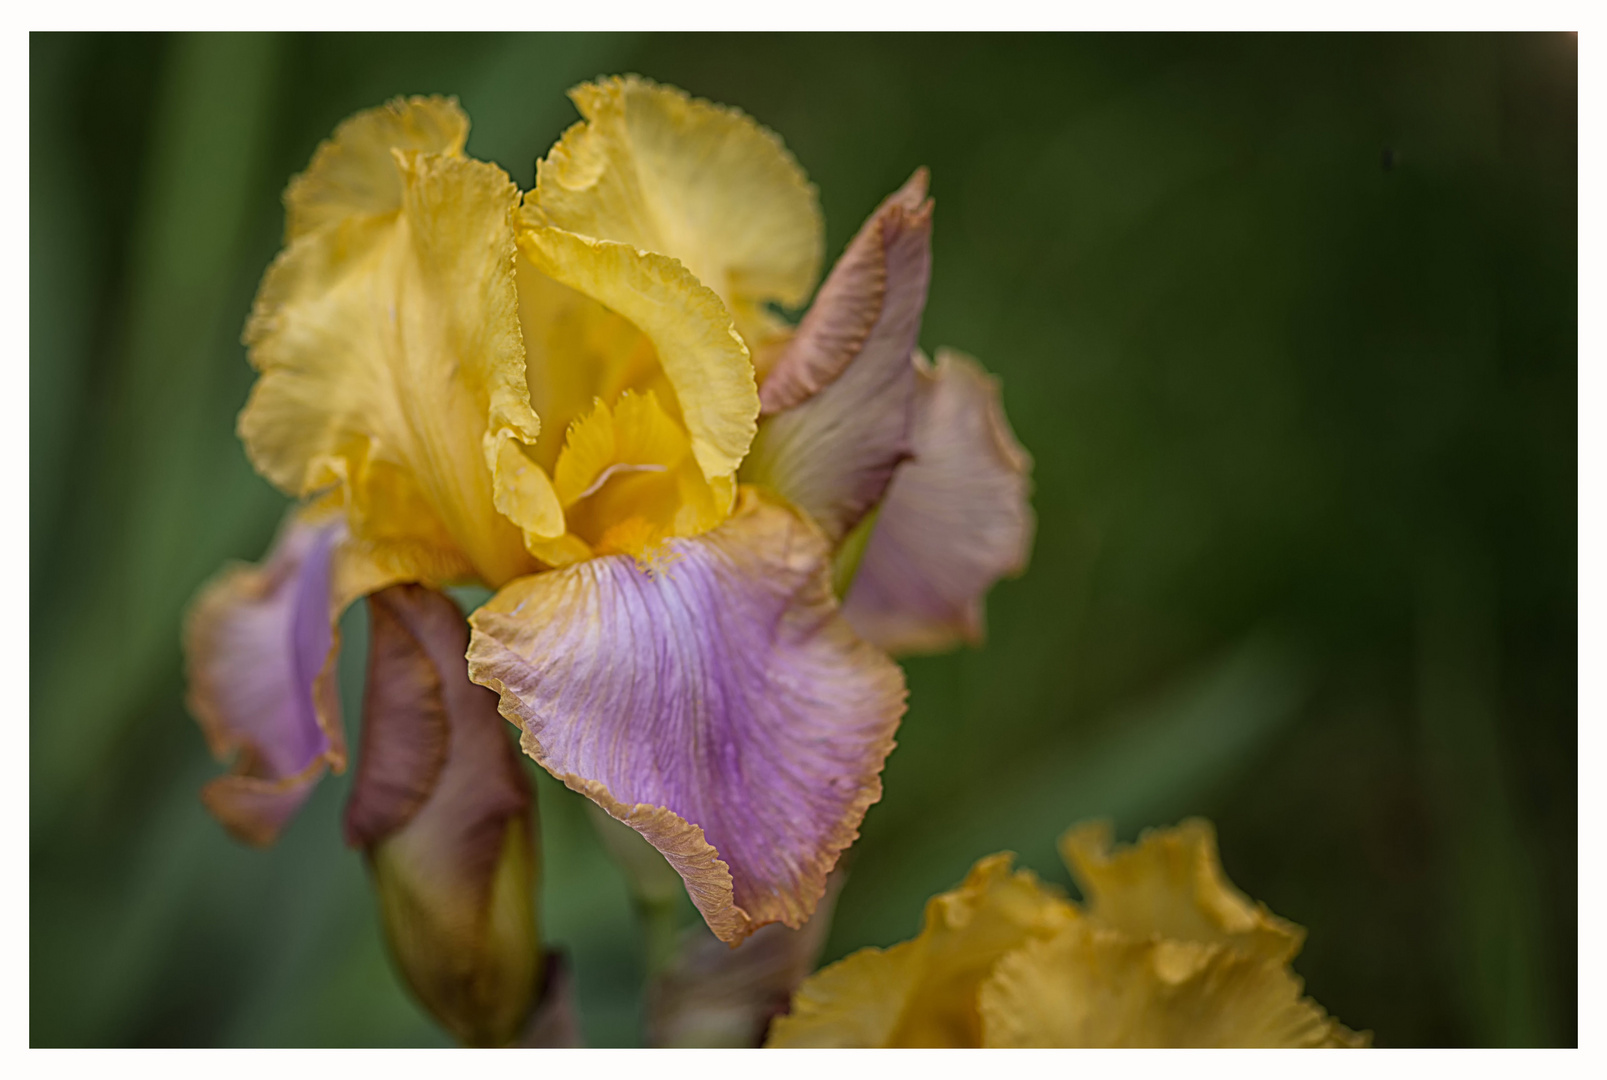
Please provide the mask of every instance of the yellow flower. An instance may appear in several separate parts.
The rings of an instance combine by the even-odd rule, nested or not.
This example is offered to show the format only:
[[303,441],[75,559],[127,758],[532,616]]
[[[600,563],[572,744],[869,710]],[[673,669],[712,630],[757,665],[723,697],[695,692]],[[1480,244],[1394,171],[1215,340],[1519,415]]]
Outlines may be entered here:
[[1194,818],[1175,828],[1147,831],[1133,847],[1111,851],[1109,825],[1095,822],[1072,829],[1060,841],[1063,855],[1086,899],[1077,906],[1024,870],[1011,872],[1008,853],[980,859],[960,888],[929,900],[921,935],[887,949],[866,948],[815,974],[797,990],[790,1014],[774,1021],[768,1045],[774,1047],[1349,1047],[1369,1045],[1371,1036],[1347,1030],[1301,993],[1301,981],[1288,967],[1304,933],[1239,893],[1223,876],[1210,824]]
[[[626,243],[562,230],[536,198],[524,200],[500,168],[462,156],[468,121],[452,100],[402,100],[346,121],[287,192],[287,246],[264,279],[245,337],[260,378],[240,419],[240,432],[255,466],[290,495],[342,501],[354,541],[399,577],[435,583],[479,581],[494,588],[537,569],[620,549],[636,556],[663,539],[705,532],[729,515],[735,496],[734,473],[755,432],[759,399],[748,353],[720,299],[676,259]],[[621,396],[634,391],[633,403],[619,411]]]

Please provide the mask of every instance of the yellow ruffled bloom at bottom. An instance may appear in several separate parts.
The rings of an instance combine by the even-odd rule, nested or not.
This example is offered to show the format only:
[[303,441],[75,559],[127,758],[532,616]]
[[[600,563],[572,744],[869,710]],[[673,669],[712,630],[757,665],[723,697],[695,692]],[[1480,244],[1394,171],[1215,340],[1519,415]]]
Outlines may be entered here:
[[1131,847],[1112,851],[1108,824],[1079,825],[1062,837],[1061,850],[1086,900],[1076,905],[1026,870],[1011,872],[1008,853],[981,859],[960,887],[929,900],[921,935],[885,950],[866,948],[818,972],[799,987],[790,1014],[775,1020],[767,1046],[776,1047],[1360,1047],[1370,1045],[1370,1034],[1351,1032],[1303,994],[1301,981],[1289,967],[1304,933],[1237,891],[1222,873],[1210,824],[1194,818],[1175,828],[1148,831]]

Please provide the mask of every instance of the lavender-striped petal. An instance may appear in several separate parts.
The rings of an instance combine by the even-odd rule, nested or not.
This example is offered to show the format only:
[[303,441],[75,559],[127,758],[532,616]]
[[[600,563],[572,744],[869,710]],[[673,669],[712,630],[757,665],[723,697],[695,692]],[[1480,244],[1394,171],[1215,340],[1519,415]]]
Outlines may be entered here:
[[217,758],[236,757],[233,773],[210,782],[202,791],[207,808],[240,840],[261,846],[272,842],[328,767],[344,769],[345,757],[333,663],[338,647],[333,608],[334,555],[345,530],[338,518],[313,523],[294,515],[281,531],[264,565],[230,564],[201,590],[187,617],[185,639],[190,706]]
[[736,943],[769,922],[801,926],[814,910],[840,852],[854,840],[864,812],[881,794],[879,775],[905,702],[902,674],[884,655],[858,638],[841,618],[830,590],[827,546],[816,530],[790,512],[745,491],[737,511],[723,526],[696,538],[673,540],[655,568],[645,570],[627,556],[601,558],[515,581],[473,615],[469,658],[471,678],[502,693],[501,712],[524,729],[524,749],[555,776],[646,836],[680,873],[695,903],[719,938]]

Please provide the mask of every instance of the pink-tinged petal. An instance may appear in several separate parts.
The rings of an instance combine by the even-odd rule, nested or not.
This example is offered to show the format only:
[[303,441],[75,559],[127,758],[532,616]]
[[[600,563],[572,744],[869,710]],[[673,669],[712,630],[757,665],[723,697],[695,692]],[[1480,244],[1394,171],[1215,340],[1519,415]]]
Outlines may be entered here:
[[523,728],[525,750],[557,778],[645,836],[680,873],[695,904],[720,939],[737,943],[768,922],[800,927],[814,910],[840,852],[854,840],[865,809],[881,795],[880,773],[905,702],[902,672],[880,652],[859,639],[840,617],[830,589],[828,545],[804,520],[745,489],[736,514],[722,526],[698,537],[671,540],[651,571],[622,556],[601,558],[515,581],[474,614],[469,659],[471,678],[502,693],[501,712]]
[[839,258],[795,332],[772,366],[760,391],[762,413],[772,414],[797,406],[835,379],[862,348],[881,314],[888,289],[888,239],[930,216],[930,203],[926,198],[928,175],[922,168],[872,214]]
[[962,642],[979,644],[984,634],[984,595],[998,579],[1024,571],[1030,554],[1035,520],[1029,503],[1031,459],[1012,434],[1000,401],[997,383],[971,357],[940,349],[935,367],[921,364],[913,430],[914,458],[900,466],[889,487],[843,609],[859,635],[896,654],[942,651]]
[[764,416],[742,473],[744,479],[770,487],[808,513],[834,543],[842,538],[882,496],[897,465],[911,453],[910,433],[916,378],[912,363],[930,276],[931,201],[926,198],[926,174],[921,169],[867,221],[834,268],[795,335],[766,378],[760,394]]
[[431,635],[447,637],[447,646],[436,650],[451,655],[450,621],[464,622],[450,598],[439,597],[449,611],[411,593],[439,596],[419,587],[395,586],[369,598],[370,639],[359,758],[344,821],[345,840],[351,847],[368,847],[379,842],[413,820],[435,791],[446,766],[452,731],[442,673],[436,668],[429,647]]
[[469,632],[462,613],[449,597],[418,585],[396,585],[370,596],[371,640],[361,751],[346,818],[347,841],[367,851],[388,941],[406,981],[432,1014],[468,1045],[506,1045],[527,1021],[540,977],[541,957],[534,912],[535,855],[532,846],[529,785],[492,693],[468,680],[464,657]]
[[230,564],[202,589],[187,616],[185,638],[189,687],[187,702],[218,759],[236,758],[233,773],[210,782],[202,791],[207,808],[240,840],[261,846],[272,842],[328,767],[344,769],[345,753],[333,670],[338,643],[334,555],[345,531],[338,518],[312,522],[295,515],[281,531],[264,565]]
[[341,614],[352,601],[398,580],[399,572],[374,560],[371,550],[351,540],[343,520],[316,506],[291,513],[262,565],[230,564],[201,589],[187,614],[184,633],[189,704],[216,758],[235,758],[231,773],[210,783],[201,791],[204,804],[239,840],[259,846],[272,843],[327,769],[343,772],[347,760],[335,676]]

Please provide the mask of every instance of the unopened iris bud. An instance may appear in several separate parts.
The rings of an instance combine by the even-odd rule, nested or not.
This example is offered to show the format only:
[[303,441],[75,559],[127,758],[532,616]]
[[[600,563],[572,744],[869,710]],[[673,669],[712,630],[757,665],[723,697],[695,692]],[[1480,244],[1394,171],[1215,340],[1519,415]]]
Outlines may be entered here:
[[347,840],[366,852],[392,957],[420,1002],[463,1044],[498,1047],[514,1042],[529,1017],[543,977],[535,895],[538,862],[531,791],[497,706],[497,695],[468,681],[464,661],[469,632],[462,614],[450,598],[420,586],[402,584],[370,596],[371,638],[360,757],[346,819]]

